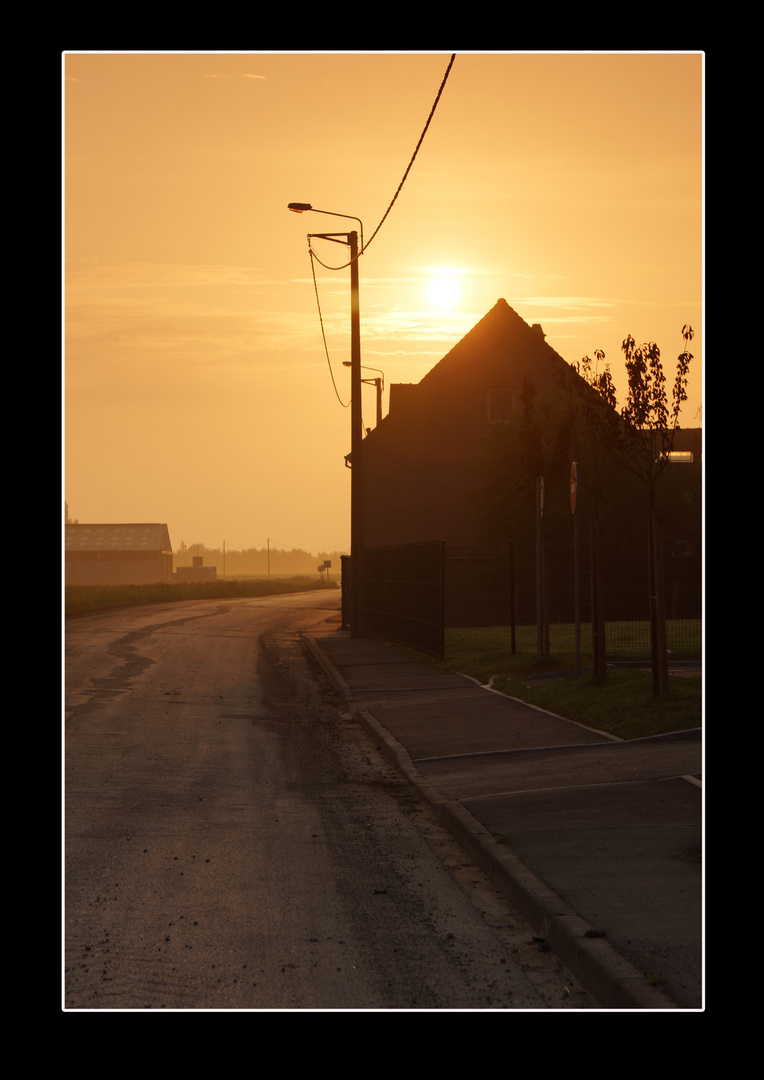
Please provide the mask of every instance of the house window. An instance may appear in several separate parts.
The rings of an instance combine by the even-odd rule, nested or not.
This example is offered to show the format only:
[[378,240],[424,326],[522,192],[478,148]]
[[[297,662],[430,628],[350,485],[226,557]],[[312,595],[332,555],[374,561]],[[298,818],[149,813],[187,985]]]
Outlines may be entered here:
[[512,419],[515,411],[515,393],[513,389],[500,388],[488,389],[487,402],[488,419],[490,423],[507,423]]
[[690,464],[693,462],[693,451],[683,451],[675,450],[668,453],[668,460],[673,463]]

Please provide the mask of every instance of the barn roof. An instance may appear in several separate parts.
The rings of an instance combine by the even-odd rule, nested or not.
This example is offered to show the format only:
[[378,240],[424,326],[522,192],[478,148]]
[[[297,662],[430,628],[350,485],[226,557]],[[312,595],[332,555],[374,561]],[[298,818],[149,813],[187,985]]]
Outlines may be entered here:
[[65,529],[65,550],[87,552],[164,551],[172,551],[167,525],[156,523],[128,523],[126,524],[66,524]]

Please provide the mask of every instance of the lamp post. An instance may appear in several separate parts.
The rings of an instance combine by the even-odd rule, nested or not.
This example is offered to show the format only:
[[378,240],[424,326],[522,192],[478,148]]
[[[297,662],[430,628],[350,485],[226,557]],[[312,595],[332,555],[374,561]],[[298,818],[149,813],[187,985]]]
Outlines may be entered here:
[[[359,279],[358,263],[359,251],[357,231],[344,233],[308,234],[316,237],[348,245],[350,249],[351,295],[351,483],[351,637],[363,636],[364,610],[364,547],[363,430],[361,399],[360,329]],[[361,220],[353,216],[315,209],[310,203],[288,203],[288,209],[297,213],[310,211],[336,217],[348,218],[359,223],[361,236],[361,252],[363,248],[363,232]]]

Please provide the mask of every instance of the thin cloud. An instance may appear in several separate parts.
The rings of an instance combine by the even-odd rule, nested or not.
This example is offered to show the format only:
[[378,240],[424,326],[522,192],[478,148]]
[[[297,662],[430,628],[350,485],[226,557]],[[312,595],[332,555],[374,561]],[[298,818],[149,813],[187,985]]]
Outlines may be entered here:
[[560,308],[561,307],[578,310],[590,308],[601,308],[614,307],[617,302],[611,299],[595,297],[563,296],[523,296],[521,302],[525,305],[534,305]]

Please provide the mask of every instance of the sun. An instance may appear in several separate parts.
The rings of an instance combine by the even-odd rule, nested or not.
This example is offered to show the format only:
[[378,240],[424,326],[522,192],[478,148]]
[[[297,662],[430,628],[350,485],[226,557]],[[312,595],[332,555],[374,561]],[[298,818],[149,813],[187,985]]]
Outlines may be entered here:
[[427,293],[430,304],[440,309],[451,309],[458,303],[460,292],[458,282],[454,277],[444,274],[438,274],[432,278],[427,287]]

